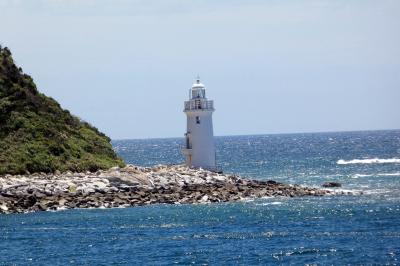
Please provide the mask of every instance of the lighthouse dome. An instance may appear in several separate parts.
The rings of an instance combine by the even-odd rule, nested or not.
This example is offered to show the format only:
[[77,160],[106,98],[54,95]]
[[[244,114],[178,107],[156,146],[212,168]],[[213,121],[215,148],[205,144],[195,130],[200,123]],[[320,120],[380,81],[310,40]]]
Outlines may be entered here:
[[192,88],[204,88],[205,86],[201,83],[194,83],[192,86]]
[[192,88],[204,88],[205,86],[201,83],[194,83],[192,86]]
[[200,82],[200,78],[198,77],[196,81],[197,82],[192,85],[192,89],[201,88],[205,88],[205,86]]

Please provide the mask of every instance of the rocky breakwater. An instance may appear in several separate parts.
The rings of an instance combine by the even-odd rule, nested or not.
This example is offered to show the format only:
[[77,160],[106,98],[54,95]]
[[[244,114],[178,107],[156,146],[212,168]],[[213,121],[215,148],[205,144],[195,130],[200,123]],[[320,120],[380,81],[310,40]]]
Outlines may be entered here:
[[77,208],[103,208],[135,206],[159,203],[172,204],[220,202],[243,200],[247,198],[252,198],[280,196],[286,197],[319,196],[335,193],[331,190],[311,188],[295,185],[288,185],[272,181],[265,181],[245,179],[235,175],[229,175],[214,173],[206,170],[192,169],[182,166],[159,166],[148,168],[129,165],[123,168],[115,168],[105,171],[99,171],[95,173],[74,173],[70,172],[50,174],[14,175],[0,176],[0,213],[8,213]]

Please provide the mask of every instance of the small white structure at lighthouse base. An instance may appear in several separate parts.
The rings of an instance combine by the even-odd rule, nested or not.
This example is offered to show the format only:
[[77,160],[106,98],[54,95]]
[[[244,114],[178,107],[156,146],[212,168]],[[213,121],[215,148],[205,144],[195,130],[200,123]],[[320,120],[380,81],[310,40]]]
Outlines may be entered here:
[[205,93],[205,88],[203,84],[201,84],[199,79],[194,83],[189,93],[189,101],[185,101],[185,106],[184,111],[187,116],[187,131],[185,134],[185,147],[181,150],[185,157],[187,166],[197,168],[201,168],[214,171],[217,170],[214,143],[213,131],[212,114],[214,111],[213,101],[207,99]]

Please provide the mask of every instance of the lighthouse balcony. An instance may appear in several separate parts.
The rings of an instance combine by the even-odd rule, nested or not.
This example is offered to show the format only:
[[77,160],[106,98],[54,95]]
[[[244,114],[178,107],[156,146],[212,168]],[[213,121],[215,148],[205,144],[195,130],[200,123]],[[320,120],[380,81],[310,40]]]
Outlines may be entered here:
[[197,99],[195,100],[185,101],[185,107],[184,111],[199,110],[209,110],[213,111],[214,109],[214,105],[212,100],[197,100]]

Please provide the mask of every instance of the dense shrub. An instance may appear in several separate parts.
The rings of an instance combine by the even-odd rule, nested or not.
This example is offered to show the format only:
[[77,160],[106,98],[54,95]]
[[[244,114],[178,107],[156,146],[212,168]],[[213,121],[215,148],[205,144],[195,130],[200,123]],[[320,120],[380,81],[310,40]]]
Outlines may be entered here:
[[63,110],[59,104],[53,99],[44,95],[37,90],[32,78],[15,65],[9,48],[0,48],[0,174],[19,174],[29,172],[53,172],[57,170],[64,171],[96,171],[100,169],[105,169],[115,166],[123,166],[124,162],[115,154],[110,143],[110,139],[96,128],[74,116],[67,110]]

